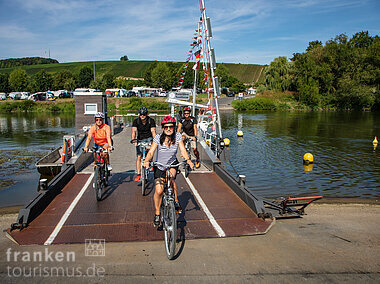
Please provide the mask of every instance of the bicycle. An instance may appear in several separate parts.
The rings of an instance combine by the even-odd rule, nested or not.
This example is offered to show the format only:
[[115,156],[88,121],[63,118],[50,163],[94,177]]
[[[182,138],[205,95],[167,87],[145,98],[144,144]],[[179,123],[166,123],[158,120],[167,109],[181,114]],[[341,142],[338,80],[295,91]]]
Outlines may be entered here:
[[144,168],[143,165],[143,164],[145,160],[147,151],[147,147],[150,147],[152,143],[153,142],[144,142],[140,141],[137,139],[133,139],[129,142],[132,143],[137,142],[137,145],[135,146],[140,146],[142,151],[142,155],[141,164],[140,169],[141,167],[140,174],[141,172],[142,191],[142,195],[144,196],[145,194],[148,181],[149,169]]
[[154,166],[160,165],[165,167],[166,177],[164,184],[164,188],[161,205],[161,221],[162,227],[164,231],[165,243],[165,248],[168,259],[171,260],[174,258],[176,245],[177,235],[177,217],[174,202],[175,204],[175,200],[174,191],[170,183],[170,169],[177,167],[184,164],[187,164],[185,160],[176,164],[166,165],[156,162],[150,163]]
[[[190,137],[186,137],[185,139],[184,137],[184,142],[185,148],[188,154],[189,158],[190,160],[191,158],[191,149],[192,151],[191,144],[192,138]],[[187,177],[190,171],[190,167],[187,163],[185,166],[185,174]]]
[[103,157],[102,159],[101,153],[106,153],[110,151],[101,149],[96,150],[96,146],[92,148],[87,151],[94,154],[94,181],[93,185],[95,192],[96,200],[99,201],[101,200],[102,194],[103,189],[108,185],[108,179],[110,174],[105,163]]

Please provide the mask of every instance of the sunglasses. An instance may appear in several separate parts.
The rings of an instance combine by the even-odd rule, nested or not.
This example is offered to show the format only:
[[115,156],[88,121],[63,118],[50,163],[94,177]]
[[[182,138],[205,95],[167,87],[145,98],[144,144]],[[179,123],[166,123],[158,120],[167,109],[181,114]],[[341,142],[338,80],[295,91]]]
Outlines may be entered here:
[[187,115],[185,114],[190,115],[190,112],[186,112],[183,114]]
[[97,118],[94,120],[99,121],[103,121],[103,119],[101,118]]
[[146,116],[148,114],[144,113],[140,113],[140,116]]
[[165,130],[170,129],[174,129],[174,126],[172,125],[170,126],[163,126],[163,127]]

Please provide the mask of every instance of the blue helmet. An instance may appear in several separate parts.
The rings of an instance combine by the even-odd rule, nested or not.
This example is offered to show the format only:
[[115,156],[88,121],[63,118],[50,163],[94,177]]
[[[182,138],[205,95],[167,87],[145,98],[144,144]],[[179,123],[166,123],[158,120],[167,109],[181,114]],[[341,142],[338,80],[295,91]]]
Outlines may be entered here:
[[139,114],[147,114],[148,113],[148,109],[145,107],[141,107],[139,110]]
[[104,113],[100,112],[97,112],[94,116],[94,118],[100,118],[104,119],[105,117]]

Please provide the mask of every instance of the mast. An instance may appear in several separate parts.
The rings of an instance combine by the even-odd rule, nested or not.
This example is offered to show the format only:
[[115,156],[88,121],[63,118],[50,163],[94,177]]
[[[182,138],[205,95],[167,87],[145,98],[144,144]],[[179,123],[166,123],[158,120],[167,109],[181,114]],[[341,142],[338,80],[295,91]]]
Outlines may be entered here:
[[205,5],[204,0],[200,0],[200,4],[201,14],[202,14],[201,19],[204,31],[205,38],[204,39],[206,44],[210,65],[212,84],[213,82],[213,94],[215,103],[216,115],[216,123],[218,130],[219,134],[219,138],[222,139],[222,133],[221,128],[220,115],[218,105],[218,98],[220,95],[218,80],[218,76],[216,78],[214,72],[216,68],[215,53],[213,48],[211,48],[211,44],[210,39],[212,38],[211,23],[210,18],[207,18]]
[[[195,116],[195,107],[196,103],[197,87],[197,78],[198,68],[195,68],[194,73],[194,77],[193,94],[193,101],[192,116],[196,117]],[[198,49],[199,51],[199,46],[200,32],[200,28],[201,22],[198,22],[197,35],[197,40],[196,38]],[[199,63],[196,58],[196,63],[194,64],[199,64]]]

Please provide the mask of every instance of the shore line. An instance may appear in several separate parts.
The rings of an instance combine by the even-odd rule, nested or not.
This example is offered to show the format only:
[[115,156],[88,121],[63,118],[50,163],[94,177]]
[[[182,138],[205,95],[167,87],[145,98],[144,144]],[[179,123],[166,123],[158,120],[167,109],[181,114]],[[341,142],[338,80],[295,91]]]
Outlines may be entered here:
[[[356,198],[346,198],[342,197],[340,198],[324,198],[314,203],[313,205],[323,204],[340,205],[348,204],[350,205],[359,204],[376,205],[380,205],[380,198],[376,199]],[[23,206],[19,205],[19,206],[0,207],[0,216],[5,215],[18,213],[19,211]]]

